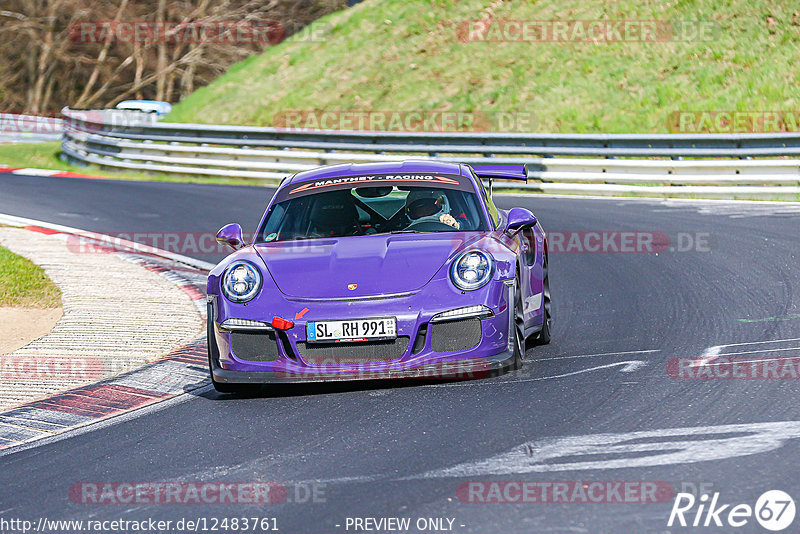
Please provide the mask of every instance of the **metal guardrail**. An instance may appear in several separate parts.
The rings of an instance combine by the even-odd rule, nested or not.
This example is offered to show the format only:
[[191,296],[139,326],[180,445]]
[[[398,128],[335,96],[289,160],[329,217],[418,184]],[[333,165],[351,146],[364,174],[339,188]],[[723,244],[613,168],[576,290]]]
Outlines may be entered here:
[[[162,123],[132,112],[121,114],[114,110],[72,110],[66,107],[62,112],[67,118],[62,150],[69,159],[120,169],[245,178],[270,181],[292,173],[323,165],[348,162],[396,161],[416,157],[478,164],[527,163],[529,184],[496,183],[495,188],[531,189],[542,192],[563,193],[692,196],[738,198],[800,199],[800,159],[747,159],[752,157],[800,156],[800,134],[715,134],[693,135],[430,133],[298,130],[274,128]],[[618,157],[657,157],[673,159],[614,159]],[[680,159],[685,158],[708,157],[728,159]]]

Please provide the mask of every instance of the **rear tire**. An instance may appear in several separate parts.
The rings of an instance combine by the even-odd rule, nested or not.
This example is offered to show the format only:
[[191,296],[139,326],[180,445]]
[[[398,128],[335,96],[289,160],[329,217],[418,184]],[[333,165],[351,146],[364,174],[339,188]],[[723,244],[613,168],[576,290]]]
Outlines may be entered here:
[[514,312],[514,324],[513,333],[514,337],[513,344],[513,352],[514,360],[513,369],[520,369],[523,365],[525,353],[524,318],[524,311],[522,297],[520,287],[520,279],[518,275],[515,282],[516,286],[513,314]]
[[551,339],[551,328],[552,324],[551,307],[551,297],[549,281],[549,261],[546,253],[543,258],[543,282],[542,295],[543,317],[542,327],[535,340],[535,345],[542,345],[549,344]]

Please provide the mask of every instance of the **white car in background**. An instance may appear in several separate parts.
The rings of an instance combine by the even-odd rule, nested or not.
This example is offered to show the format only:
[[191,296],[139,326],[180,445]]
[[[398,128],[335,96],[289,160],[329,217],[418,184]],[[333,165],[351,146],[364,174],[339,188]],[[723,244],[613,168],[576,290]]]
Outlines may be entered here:
[[171,110],[171,104],[167,102],[151,100],[127,100],[121,102],[116,105],[116,109],[127,110],[135,110],[147,113],[153,113],[160,116],[168,114]]

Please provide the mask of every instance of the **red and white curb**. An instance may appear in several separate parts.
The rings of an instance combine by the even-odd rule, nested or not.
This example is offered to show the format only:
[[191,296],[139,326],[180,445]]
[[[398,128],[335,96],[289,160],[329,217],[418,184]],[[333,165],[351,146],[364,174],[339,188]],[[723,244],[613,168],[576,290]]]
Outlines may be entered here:
[[106,179],[106,177],[88,175],[67,171],[33,168],[21,168],[0,166],[0,173],[6,173],[31,176],[54,177],[78,178],[93,179]]
[[0,414],[0,449],[11,448],[82,427],[178,396],[209,384],[205,339],[200,339],[167,355],[160,360],[130,372],[90,385],[70,390],[52,397],[23,405]]
[[135,242],[114,237],[104,234],[83,230],[72,227],[4,214],[0,214],[0,224],[36,230],[50,234],[62,234],[75,236],[86,240],[90,243],[110,246],[109,250],[125,252],[139,252],[150,256],[168,260],[204,271],[209,271],[216,265],[182,255]]
[[[72,389],[44,399],[33,401],[0,413],[0,454],[6,454],[34,442],[106,420],[179,396],[209,384],[205,337],[201,336],[188,344],[170,352],[159,359],[136,369],[92,384]],[[108,251],[161,275],[176,285],[191,298],[204,320],[206,316],[205,291],[207,272],[214,265],[132,242],[124,242],[112,237],[39,221],[0,214],[0,223],[42,233],[78,236],[100,248],[107,247]]]

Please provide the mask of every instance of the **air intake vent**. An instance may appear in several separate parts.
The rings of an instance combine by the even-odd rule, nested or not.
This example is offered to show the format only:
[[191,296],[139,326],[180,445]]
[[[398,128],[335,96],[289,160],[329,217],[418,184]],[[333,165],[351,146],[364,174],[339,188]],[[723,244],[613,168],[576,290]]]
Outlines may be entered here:
[[478,319],[468,319],[439,323],[431,323],[430,327],[431,347],[434,352],[442,352],[463,351],[477,346],[481,339],[482,333],[481,321]]
[[279,355],[275,332],[263,332],[253,333],[235,332],[230,334],[232,351],[235,356],[241,360],[248,361],[275,361]]
[[322,344],[297,342],[297,348],[304,360],[313,365],[324,365],[343,366],[363,363],[394,360],[400,358],[406,353],[409,343],[409,336],[400,336],[393,340],[383,341]]

